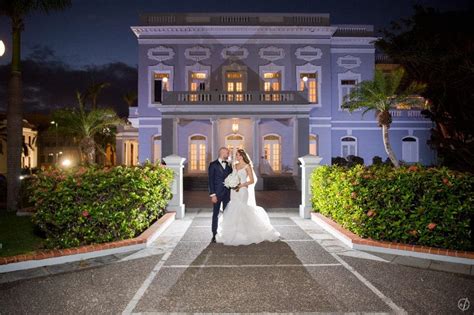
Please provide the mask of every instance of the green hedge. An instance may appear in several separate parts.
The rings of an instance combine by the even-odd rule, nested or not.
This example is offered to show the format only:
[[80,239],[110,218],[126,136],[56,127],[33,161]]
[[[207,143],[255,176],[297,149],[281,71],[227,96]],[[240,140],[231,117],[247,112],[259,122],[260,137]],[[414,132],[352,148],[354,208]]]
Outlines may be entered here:
[[71,170],[54,169],[42,172],[34,176],[29,189],[31,195],[30,200],[35,205],[36,211],[33,217],[33,221],[46,235],[46,248],[66,248],[95,243],[100,243],[136,237],[164,214],[164,209],[171,197],[170,187],[173,177],[173,171],[165,167],[146,164],[138,167],[126,167],[120,166],[109,168],[104,168],[96,166],[75,168]]
[[472,222],[474,211],[474,178],[472,174],[455,172],[444,168],[426,168],[416,165],[397,169],[386,166],[377,166],[365,167],[359,165],[349,169],[333,166],[323,166],[316,169],[312,175],[312,204],[315,211],[333,219],[347,229],[364,238],[461,250],[473,250],[472,231]]

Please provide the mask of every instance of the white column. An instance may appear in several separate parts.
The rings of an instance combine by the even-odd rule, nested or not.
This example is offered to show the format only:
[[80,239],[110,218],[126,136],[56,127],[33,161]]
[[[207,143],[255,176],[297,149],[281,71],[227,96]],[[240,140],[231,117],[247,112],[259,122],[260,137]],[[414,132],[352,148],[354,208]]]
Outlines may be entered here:
[[311,216],[312,207],[311,200],[311,175],[314,169],[320,166],[321,157],[308,154],[297,159],[301,162],[302,173],[301,180],[301,203],[299,207],[299,213],[301,218],[309,219]]
[[253,155],[252,159],[256,176],[257,176],[257,182],[255,186],[256,191],[257,190],[262,190],[263,188],[263,180],[260,175],[259,165],[260,161],[261,151],[261,146],[260,131],[259,127],[260,119],[256,117],[251,118],[252,122],[253,142]]
[[218,153],[217,150],[219,149],[218,144],[218,129],[219,119],[218,119],[215,117],[211,117],[210,119],[212,126],[212,149],[211,147],[212,153],[211,151],[212,160],[216,160],[217,158]]
[[297,160],[298,154],[298,149],[299,151],[298,144],[298,120],[296,116],[295,116],[292,118],[293,122],[293,153],[293,176],[298,176],[298,158]]
[[173,197],[169,202],[166,208],[167,211],[176,211],[176,218],[180,219],[184,218],[185,212],[185,206],[183,202],[183,171],[185,158],[173,154],[168,156],[164,158],[165,163],[167,167],[174,171],[174,178],[172,183],[171,190]]
[[177,117],[173,118],[173,154],[177,154],[178,152],[178,136],[179,138],[178,132],[179,118],[175,118]]

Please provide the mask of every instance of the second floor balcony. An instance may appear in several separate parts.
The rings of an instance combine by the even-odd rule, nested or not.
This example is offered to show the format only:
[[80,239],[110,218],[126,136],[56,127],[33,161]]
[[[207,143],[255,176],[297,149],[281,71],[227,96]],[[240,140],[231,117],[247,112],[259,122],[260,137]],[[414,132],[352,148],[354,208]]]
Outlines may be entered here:
[[213,105],[236,104],[252,105],[271,104],[300,105],[305,105],[310,104],[307,97],[307,93],[296,91],[274,91],[272,92],[256,91],[228,92],[224,91],[171,91],[169,92],[164,92],[163,95],[162,105]]

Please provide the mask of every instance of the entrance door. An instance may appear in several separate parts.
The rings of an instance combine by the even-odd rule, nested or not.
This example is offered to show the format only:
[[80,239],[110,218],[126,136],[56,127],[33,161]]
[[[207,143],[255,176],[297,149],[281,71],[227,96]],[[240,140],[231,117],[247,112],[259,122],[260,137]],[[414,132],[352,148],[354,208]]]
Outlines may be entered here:
[[206,172],[206,137],[201,135],[190,136],[189,149],[189,172]]
[[229,150],[233,161],[234,159],[235,161],[235,156],[237,149],[243,149],[244,147],[244,140],[243,136],[237,134],[235,135],[230,135],[226,137],[225,145]]
[[281,143],[279,135],[268,135],[264,137],[264,157],[268,162],[274,172],[281,172]]

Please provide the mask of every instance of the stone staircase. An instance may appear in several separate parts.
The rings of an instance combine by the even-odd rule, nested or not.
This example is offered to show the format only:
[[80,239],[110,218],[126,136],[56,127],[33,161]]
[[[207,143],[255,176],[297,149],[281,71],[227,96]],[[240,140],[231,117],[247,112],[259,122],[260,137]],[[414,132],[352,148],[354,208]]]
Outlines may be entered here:
[[196,175],[192,176],[187,175],[183,176],[183,190],[192,191],[207,191],[208,189],[208,177],[205,175]]
[[289,175],[277,175],[279,176],[274,175],[270,176],[268,175],[264,175],[263,177],[262,175],[263,183],[263,190],[298,190],[295,180],[293,176]]
[[[265,175],[260,179],[263,180],[263,190],[298,190],[294,177],[290,175],[277,175],[271,176]],[[191,176],[186,174],[183,178],[183,190],[188,191],[208,191],[208,179],[206,175],[195,175]]]

